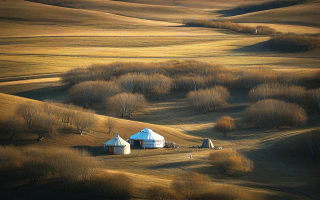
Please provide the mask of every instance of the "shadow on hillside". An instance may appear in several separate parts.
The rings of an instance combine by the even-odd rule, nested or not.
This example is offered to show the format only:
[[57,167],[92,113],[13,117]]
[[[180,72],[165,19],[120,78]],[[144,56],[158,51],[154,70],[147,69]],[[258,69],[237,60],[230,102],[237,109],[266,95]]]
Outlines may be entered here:
[[187,167],[195,165],[199,164],[198,163],[191,160],[190,161],[176,162],[167,163],[158,165],[154,165],[147,168],[149,169],[167,169],[176,168]]
[[277,52],[271,48],[270,49],[269,41],[265,41],[263,42],[257,43],[252,45],[246,46],[233,50],[232,51],[232,52],[237,53],[245,52],[248,53],[266,53],[270,53]]
[[79,150],[84,150],[88,152],[93,156],[99,156],[105,154],[104,147],[102,146],[89,146],[82,145],[78,146],[73,146],[71,147]]

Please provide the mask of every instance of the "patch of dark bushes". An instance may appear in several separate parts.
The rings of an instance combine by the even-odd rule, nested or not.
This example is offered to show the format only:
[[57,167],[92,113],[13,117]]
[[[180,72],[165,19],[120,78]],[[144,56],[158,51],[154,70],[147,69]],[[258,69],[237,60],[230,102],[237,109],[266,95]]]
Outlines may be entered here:
[[294,34],[288,33],[290,34],[279,34],[272,37],[268,42],[269,45],[272,49],[281,51],[290,52],[304,52],[316,48],[319,43],[319,39],[312,37],[301,35]]

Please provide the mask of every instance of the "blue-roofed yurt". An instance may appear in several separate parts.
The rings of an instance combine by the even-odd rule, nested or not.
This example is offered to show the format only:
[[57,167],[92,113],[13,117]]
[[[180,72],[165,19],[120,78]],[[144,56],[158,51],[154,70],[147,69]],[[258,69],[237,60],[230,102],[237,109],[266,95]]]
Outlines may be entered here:
[[165,143],[164,137],[153,131],[154,130],[148,129],[146,128],[137,133],[138,134],[133,135],[129,138],[130,142],[130,145],[135,148],[163,148]]

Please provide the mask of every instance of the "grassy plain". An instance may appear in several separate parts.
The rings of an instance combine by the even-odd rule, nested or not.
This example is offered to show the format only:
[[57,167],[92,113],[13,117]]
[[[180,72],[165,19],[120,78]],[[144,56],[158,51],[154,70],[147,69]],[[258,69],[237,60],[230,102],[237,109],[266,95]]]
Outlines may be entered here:
[[[19,103],[33,100],[7,94],[17,94],[30,91],[29,97],[37,99],[35,93],[43,100],[53,87],[61,86],[60,79],[61,74],[71,69],[98,63],[125,62],[152,62],[193,59],[201,61],[216,63],[231,69],[264,67],[276,70],[293,72],[297,74],[319,71],[320,55],[319,47],[308,52],[296,53],[273,52],[263,44],[270,37],[248,35],[217,29],[182,26],[181,21],[185,19],[215,19],[222,16],[216,11],[247,3],[246,1],[195,1],[191,0],[181,1],[163,1],[133,0],[129,2],[94,0],[76,0],[76,8],[67,8],[47,5],[20,0],[0,0],[0,91],[6,94],[0,94],[0,120],[7,119]],[[102,110],[98,110],[98,123],[91,132],[80,136],[72,129],[67,129],[57,135],[46,137],[42,142],[36,142],[37,136],[30,133],[19,135],[17,139],[12,141],[1,141],[2,145],[36,146],[42,148],[49,146],[57,146],[87,149],[101,164],[100,170],[101,175],[107,172],[119,173],[123,172],[129,175],[140,188],[135,192],[134,199],[145,199],[145,190],[151,185],[162,185],[168,188],[174,175],[190,171],[208,174],[215,184],[226,184],[254,193],[258,198],[273,199],[298,199],[320,197],[318,188],[319,176],[318,165],[313,164],[308,157],[290,155],[290,149],[302,140],[298,138],[319,126],[319,112],[311,113],[307,124],[296,129],[285,128],[279,129],[255,129],[244,124],[241,119],[241,112],[251,103],[246,90],[232,90],[228,106],[215,112],[196,115],[191,107],[186,106],[185,93],[172,93],[165,99],[157,101],[151,100],[148,109],[134,116],[132,120],[117,119],[116,131],[125,139],[144,128],[150,128],[164,136],[166,140],[179,144],[181,149],[133,150],[131,154],[126,156],[104,155],[102,144],[114,136],[107,134],[105,120],[109,118]],[[319,2],[229,17],[236,22],[240,22],[250,26],[265,25],[280,31],[313,34],[320,33],[318,8]],[[216,146],[237,149],[255,162],[254,172],[237,179],[222,174],[211,166],[208,156],[212,150],[195,149],[187,147],[201,144],[204,137],[210,137]],[[213,130],[216,119],[227,114],[234,118],[238,129],[226,138]],[[189,159],[191,153],[195,158]],[[16,186],[12,186],[12,194]]]

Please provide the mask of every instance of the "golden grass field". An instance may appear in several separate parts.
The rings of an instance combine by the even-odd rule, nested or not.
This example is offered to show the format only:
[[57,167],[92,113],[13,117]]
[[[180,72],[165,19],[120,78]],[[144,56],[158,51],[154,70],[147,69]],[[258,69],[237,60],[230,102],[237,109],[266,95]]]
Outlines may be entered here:
[[[52,88],[56,88],[57,99],[63,101],[65,97],[59,97],[59,88],[64,86],[60,78],[61,74],[71,69],[88,66],[99,63],[124,62],[159,62],[171,60],[195,60],[218,64],[229,69],[250,68],[265,68],[298,74],[319,72],[320,56],[319,47],[308,52],[294,53],[275,52],[264,48],[261,44],[269,39],[269,36],[246,35],[220,29],[182,26],[182,19],[219,19],[223,17],[218,11],[249,3],[245,1],[176,0],[164,1],[139,0],[125,1],[83,0],[71,0],[76,3],[76,8],[68,8],[48,5],[21,0],[0,0],[0,120],[5,120],[13,113],[17,105],[23,102],[33,101],[40,105],[42,102],[30,99],[46,99]],[[131,120],[117,119],[116,131],[125,139],[145,128],[150,128],[164,136],[166,140],[176,143],[182,147],[178,149],[135,150],[127,156],[105,155],[102,151],[102,144],[115,136],[107,134],[105,122],[109,117],[101,110],[97,111],[98,122],[91,133],[86,132],[81,137],[72,130],[48,138],[36,143],[37,135],[29,133],[23,134],[13,141],[0,141],[0,145],[36,146],[42,148],[52,146],[82,148],[93,152],[100,164],[99,171],[102,177],[105,172],[119,173],[123,172],[130,176],[139,187],[135,192],[134,199],[146,199],[145,190],[151,185],[160,185],[168,187],[175,174],[193,171],[209,175],[213,182],[228,185],[250,192],[260,199],[320,199],[319,187],[320,175],[318,168],[306,159],[300,162],[288,150],[298,141],[298,137],[319,127],[319,111],[311,113],[307,124],[296,129],[285,128],[279,129],[257,129],[248,127],[241,122],[241,112],[251,103],[246,90],[232,90],[228,106],[215,112],[196,115],[191,107],[187,107],[184,93],[170,94],[168,98],[158,101],[150,100],[148,108],[143,112],[135,114]],[[285,33],[290,32],[301,34],[320,34],[320,3],[316,1],[312,3],[251,13],[226,18],[245,25],[252,26],[265,25]],[[241,178],[233,178],[222,174],[211,166],[208,156],[212,150],[188,148],[197,145],[201,145],[202,138],[210,137],[215,145],[239,150],[255,162],[255,170]],[[216,119],[227,114],[234,118],[237,126],[242,127],[231,133],[225,138],[213,129]],[[24,93],[29,99],[15,96]],[[194,158],[190,160],[189,155],[193,154]]]

